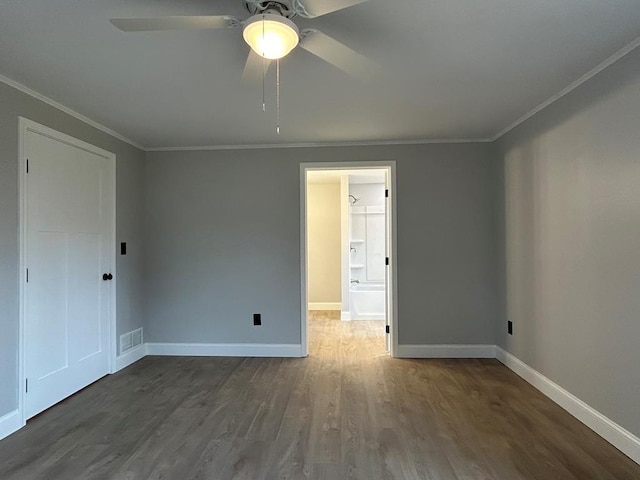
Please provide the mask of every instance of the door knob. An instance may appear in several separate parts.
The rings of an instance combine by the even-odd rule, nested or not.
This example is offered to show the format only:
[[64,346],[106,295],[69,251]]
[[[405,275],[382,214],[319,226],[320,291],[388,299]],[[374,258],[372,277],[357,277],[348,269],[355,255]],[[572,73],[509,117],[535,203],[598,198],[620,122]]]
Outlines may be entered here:
[[113,276],[110,272],[109,274],[105,273],[104,273],[102,277],[102,279],[105,281],[114,279],[113,278]]

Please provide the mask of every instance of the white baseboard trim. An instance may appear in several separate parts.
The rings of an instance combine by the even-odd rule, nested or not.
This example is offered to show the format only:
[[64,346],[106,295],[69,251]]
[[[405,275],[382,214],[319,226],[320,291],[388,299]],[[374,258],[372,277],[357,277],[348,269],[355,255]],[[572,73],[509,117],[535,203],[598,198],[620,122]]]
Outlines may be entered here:
[[587,404],[507,351],[496,345],[496,359],[502,363],[568,412],[640,465],[640,439]]
[[298,344],[209,344],[187,343],[147,343],[147,355],[176,356],[224,356],[257,357],[302,357],[302,346]]
[[406,344],[402,345],[398,345],[397,357],[402,358],[495,358],[495,345],[489,345],[413,345]]
[[143,358],[147,355],[147,347],[144,343],[137,346],[131,350],[117,357],[116,358],[115,372],[119,371],[134,363]]
[[19,410],[15,410],[0,417],[0,440],[10,435],[15,432],[21,428],[25,425],[22,420]]
[[308,310],[341,310],[342,304],[341,302],[308,302]]
[[350,321],[351,319],[351,315],[350,311],[341,311],[341,320],[344,321]]

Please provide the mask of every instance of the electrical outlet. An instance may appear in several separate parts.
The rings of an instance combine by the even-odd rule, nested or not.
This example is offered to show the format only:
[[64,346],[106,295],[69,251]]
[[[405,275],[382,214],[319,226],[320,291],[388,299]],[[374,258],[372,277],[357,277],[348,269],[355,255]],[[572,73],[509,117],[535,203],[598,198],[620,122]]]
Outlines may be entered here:
[[253,316],[253,322],[254,326],[259,326],[262,324],[261,321],[261,314],[259,313],[254,313]]
[[513,335],[513,325],[512,321],[508,321],[507,324],[507,330],[509,335]]

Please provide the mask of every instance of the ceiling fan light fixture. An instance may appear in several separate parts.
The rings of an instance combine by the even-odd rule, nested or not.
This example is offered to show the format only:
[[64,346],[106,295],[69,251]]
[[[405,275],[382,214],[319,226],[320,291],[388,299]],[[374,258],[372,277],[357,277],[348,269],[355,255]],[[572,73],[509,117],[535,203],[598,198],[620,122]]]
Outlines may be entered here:
[[247,44],[259,55],[269,59],[278,59],[283,57],[290,53],[292,49],[296,47],[299,41],[299,31],[296,25],[288,19],[279,15],[273,14],[261,14],[250,17],[245,23],[243,31],[243,36]]

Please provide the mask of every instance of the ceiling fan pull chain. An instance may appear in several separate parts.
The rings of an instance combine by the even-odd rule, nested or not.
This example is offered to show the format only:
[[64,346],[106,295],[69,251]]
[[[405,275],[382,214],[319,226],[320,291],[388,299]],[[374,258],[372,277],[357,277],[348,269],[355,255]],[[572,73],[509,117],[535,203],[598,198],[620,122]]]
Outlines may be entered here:
[[276,108],[277,126],[276,130],[278,135],[280,134],[280,59],[276,59],[276,77],[277,75],[276,84]]
[[266,70],[265,63],[265,59],[263,56],[262,61],[263,66],[262,71],[262,111],[264,112],[266,111],[265,90],[265,82]]
[[262,63],[263,67],[262,72],[262,108],[263,112],[266,112],[265,89],[265,83],[266,69],[265,64],[266,62],[264,52],[264,45],[265,29],[264,14],[263,16],[263,20],[262,24],[263,28],[263,32],[262,36],[263,42]]

